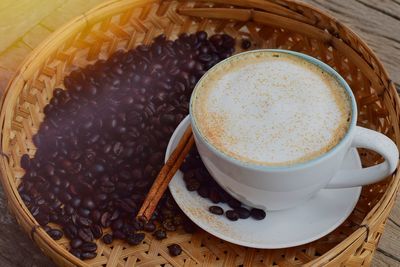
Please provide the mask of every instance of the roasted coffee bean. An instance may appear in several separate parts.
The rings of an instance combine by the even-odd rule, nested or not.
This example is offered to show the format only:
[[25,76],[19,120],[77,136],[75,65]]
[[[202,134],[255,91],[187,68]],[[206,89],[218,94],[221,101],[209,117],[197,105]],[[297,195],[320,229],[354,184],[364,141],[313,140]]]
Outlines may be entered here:
[[111,150],[112,149],[112,145],[110,144],[106,144],[103,148],[103,152],[104,154],[108,154]]
[[30,168],[30,158],[28,154],[24,154],[21,158],[20,163],[21,167],[26,170],[29,170]]
[[221,202],[226,203],[231,199],[231,196],[220,187],[216,190],[218,190],[221,201]]
[[246,50],[250,48],[251,47],[251,43],[249,39],[243,39],[241,43],[241,45],[242,49]]
[[113,240],[113,236],[111,234],[107,234],[103,236],[102,241],[106,244],[111,244]]
[[[120,208],[121,208],[121,211],[124,211],[128,213],[132,213],[132,214],[136,212],[137,208],[137,207],[136,203],[132,200],[128,198],[125,199],[117,202],[119,203],[115,204]],[[120,189],[122,190],[126,190],[128,187],[128,185],[123,185],[125,186]]]
[[250,213],[251,217],[257,220],[261,220],[265,218],[266,216],[266,214],[264,210],[254,208],[252,209],[251,209]]
[[102,230],[101,226],[97,225],[92,225],[90,228],[92,232],[95,239],[99,239],[103,234],[103,230]]
[[226,217],[230,220],[233,221],[237,221],[239,218],[239,214],[234,210],[229,210],[225,212]]
[[91,218],[94,223],[95,223],[99,222],[101,215],[100,211],[96,210],[95,210],[91,212]]
[[[251,213],[249,209],[240,206],[243,204],[239,201],[233,198],[227,193],[219,186],[215,182],[209,174],[202,163],[200,158],[196,149],[193,149],[189,154],[185,160],[183,166],[180,168],[185,170],[184,176],[184,180],[187,185],[191,183],[193,179],[200,182],[200,188],[197,190],[200,195],[205,198],[208,198],[215,203],[221,202],[228,203],[233,210],[229,211],[226,215],[229,219],[237,220],[236,217],[239,218],[246,219],[250,217]],[[259,210],[254,212],[256,218],[262,220],[265,216],[265,212]]]
[[80,259],[82,259],[81,255],[81,251],[77,249],[71,249],[70,252],[71,254]]
[[43,226],[47,225],[50,221],[49,215],[44,213],[39,213],[35,218],[40,225]]
[[119,230],[123,227],[124,223],[122,219],[118,219],[118,220],[113,221],[111,225],[111,229],[115,231],[115,230]]
[[146,223],[143,228],[144,231],[149,232],[154,232],[156,228],[155,224],[151,222],[147,223]]
[[91,228],[82,228],[78,230],[78,235],[83,241],[87,242],[91,242],[94,238],[93,234],[90,229]]
[[65,205],[64,208],[65,213],[68,215],[72,215],[75,211],[75,210],[72,206],[68,205]]
[[140,220],[137,220],[135,219],[132,224],[134,228],[138,231],[143,230],[144,228],[144,222]]
[[204,53],[206,54],[202,54],[199,56],[199,60],[204,63],[207,63],[211,61],[212,60],[212,56],[209,54]]
[[136,245],[141,244],[145,237],[145,234],[143,233],[136,233],[132,235],[127,238],[127,240],[128,244],[132,245]]
[[47,232],[52,239],[57,240],[61,239],[63,235],[63,232],[60,230],[56,229],[52,229],[48,231]]
[[80,258],[84,260],[88,259],[92,259],[96,257],[97,255],[97,253],[95,252],[83,252],[82,251],[81,256]]
[[[155,224],[128,220],[128,217],[135,214],[142,203],[152,183],[163,163],[163,154],[166,148],[168,139],[178,124],[188,112],[189,99],[194,86],[206,70],[234,52],[235,40],[224,33],[208,37],[206,31],[193,34],[183,34],[175,41],[166,40],[165,36],[158,36],[150,46],[139,46],[135,49],[127,52],[118,51],[107,60],[102,60],[83,69],[73,71],[64,79],[65,91],[57,87],[53,92],[53,96],[44,110],[45,116],[38,133],[32,139],[37,148],[35,156],[31,160],[27,154],[21,158],[21,167],[27,171],[19,190],[21,197],[38,222],[44,226],[50,221],[60,224],[66,236],[72,240],[80,240],[87,243],[102,236],[102,227],[112,227],[114,231],[113,236],[105,235],[103,239],[115,238],[129,240],[135,245],[143,234],[133,233],[144,229],[150,232],[155,231]],[[153,216],[166,230],[174,230],[178,226],[194,225],[186,223],[175,203],[168,200],[160,203]],[[215,183],[210,182],[211,176],[189,177],[193,179],[188,187],[215,202],[225,201],[221,192],[214,189]],[[79,246],[71,244],[71,253],[82,259],[95,257],[93,246],[84,250]],[[153,235],[165,238],[166,234],[163,229]]]
[[197,191],[200,196],[204,198],[208,198],[209,194],[209,188],[208,190],[207,186],[205,186],[201,185],[199,189]]
[[49,163],[45,165],[44,168],[46,174],[50,176],[53,176],[55,172],[55,169],[53,164]]
[[186,219],[183,225],[183,228],[185,232],[190,233],[192,234],[196,232],[198,228],[197,227],[195,224],[188,219]]
[[72,239],[76,237],[78,233],[78,230],[75,225],[71,224],[68,225],[64,227],[64,232],[66,236],[70,239]]
[[56,214],[52,214],[48,217],[50,218],[50,222],[54,222],[58,223],[59,221],[59,216]]
[[87,242],[83,243],[80,247],[80,249],[84,252],[95,252],[97,249],[97,245],[95,243],[91,242]]
[[233,198],[229,199],[231,200],[228,200],[227,204],[232,208],[235,209],[240,207],[242,203],[239,201]]
[[203,31],[200,31],[196,33],[197,38],[199,42],[205,41],[207,38],[207,32]]
[[119,230],[115,230],[117,231],[113,231],[113,238],[116,239],[124,239],[126,238],[126,234],[123,232]]
[[60,197],[60,198],[64,203],[68,202],[72,200],[72,196],[67,192],[63,191],[65,192],[61,192]]
[[77,220],[77,223],[82,226],[87,227],[91,226],[92,224],[92,220],[91,220],[88,218],[79,216]]
[[162,226],[163,226],[165,230],[170,231],[176,231],[176,227],[172,221],[173,220],[168,220],[170,219],[163,221]]
[[238,207],[240,208],[235,208],[235,211],[238,213],[239,217],[239,218],[244,219],[246,219],[250,217],[250,211],[247,209],[243,207]]
[[83,216],[84,217],[88,217],[90,214],[90,210],[88,209],[83,208],[79,208],[78,211],[79,215]]
[[41,206],[41,211],[47,213],[48,213],[48,209],[49,209],[47,205],[45,205],[46,203],[44,199],[40,197],[36,199],[36,204],[40,206]]
[[177,244],[172,244],[168,246],[168,250],[170,255],[173,256],[177,256],[181,254],[182,252],[182,248]]
[[67,180],[62,180],[60,186],[62,189],[66,189],[70,187],[69,186],[72,184]]
[[153,234],[153,235],[157,240],[161,240],[166,238],[167,236],[166,232],[164,230],[158,229],[160,230],[156,230]]
[[47,225],[42,227],[45,232],[47,232],[53,229],[49,226]]
[[188,191],[195,191],[199,190],[200,186],[201,186],[200,182],[196,179],[191,179],[186,182],[186,187]]
[[210,206],[209,209],[210,212],[217,215],[222,215],[224,212],[222,208],[218,206]]
[[106,212],[102,214],[100,218],[100,222],[102,226],[102,227],[106,228],[110,226],[111,222],[110,218],[111,216],[112,215],[108,212]]
[[33,136],[33,140],[32,140],[36,147],[42,146],[41,145],[41,139],[39,135],[37,134]]
[[179,215],[176,215],[172,220],[174,225],[178,227],[182,225],[183,225],[184,221],[184,217]]
[[30,203],[31,201],[31,197],[29,195],[21,193],[20,195],[22,200],[26,203]]
[[120,211],[116,209],[117,210],[113,210],[115,211],[111,214],[110,219],[112,221],[116,220],[118,219],[120,215]]
[[119,156],[121,154],[123,150],[123,146],[121,142],[116,142],[113,147],[113,151],[116,156]]
[[61,178],[58,176],[53,176],[50,178],[52,183],[56,186],[61,186]]
[[101,201],[106,201],[108,197],[107,198],[107,194],[106,194],[101,193],[96,196],[97,201],[103,202]]
[[222,43],[223,48],[228,49],[232,48],[235,44],[235,39],[229,35],[227,34],[222,34],[223,45]]
[[129,236],[135,232],[135,228],[131,225],[126,222],[125,222],[121,230],[125,235]]
[[172,114],[162,114],[160,117],[160,122],[163,124],[169,125],[174,124],[175,120],[175,116]]
[[78,174],[82,169],[82,164],[78,162],[74,162],[70,168],[69,171],[73,174]]
[[55,88],[53,92],[53,96],[56,97],[60,97],[64,91],[63,89],[59,88]]
[[213,203],[218,204],[221,200],[220,195],[217,190],[211,189],[209,194],[209,198]]
[[103,173],[105,171],[105,167],[104,165],[100,163],[96,163],[95,165],[94,163],[93,170],[94,172],[99,173]]
[[75,196],[75,197],[72,198],[70,202],[70,203],[73,207],[78,208],[80,206],[81,200],[80,198]]
[[218,34],[216,34],[210,37],[210,41],[215,47],[219,47],[223,45],[223,40],[222,35]]
[[70,243],[71,248],[76,249],[80,247],[83,243],[83,241],[81,239],[77,238],[76,239],[72,239]]
[[89,209],[89,210],[94,209],[96,205],[94,201],[90,198],[84,198],[82,204],[83,207]]
[[71,152],[70,151],[70,155],[69,153],[71,160],[77,160],[81,157],[82,153],[79,151],[75,150]]

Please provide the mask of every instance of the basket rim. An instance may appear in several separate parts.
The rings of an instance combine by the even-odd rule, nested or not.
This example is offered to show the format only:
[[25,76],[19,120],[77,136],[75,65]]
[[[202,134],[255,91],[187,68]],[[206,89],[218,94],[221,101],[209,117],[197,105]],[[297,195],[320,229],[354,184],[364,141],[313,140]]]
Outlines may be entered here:
[[[7,123],[10,119],[14,112],[13,104],[26,84],[26,79],[30,74],[39,64],[35,61],[39,58],[45,58],[56,51],[67,37],[74,32],[85,31],[89,25],[89,20],[101,19],[105,11],[115,10],[123,6],[130,7],[148,5],[155,2],[160,2],[157,0],[110,0],[100,4],[69,21],[45,38],[38,46],[34,48],[18,67],[16,72],[8,83],[0,101],[1,105],[0,119],[1,129],[8,127]],[[32,229],[39,226],[27,209],[18,192],[16,185],[12,183],[12,177],[8,174],[9,166],[7,156],[0,157],[1,180],[9,203],[18,207],[13,210],[16,219],[23,218]],[[375,61],[382,72],[382,76],[388,79],[388,90],[395,92],[394,97],[394,107],[400,107],[400,99],[395,88],[393,81],[389,79],[389,75],[384,66],[377,56],[361,37],[345,24],[339,21],[329,13],[312,5],[296,0],[283,0],[284,3],[294,4],[311,10],[322,15],[331,20],[357,38],[358,42]],[[363,220],[363,224],[368,220],[375,219],[367,223],[367,226],[384,219],[383,215],[386,209],[395,198],[400,185],[400,171],[396,171],[391,177],[396,182],[387,190],[379,201]],[[71,263],[81,266],[89,266],[86,262],[76,258],[55,241],[54,242],[40,226],[39,229],[31,232],[31,239],[37,243],[36,239],[40,239],[44,245],[51,249],[52,251]],[[306,264],[309,266],[318,263],[326,262],[334,258],[338,255],[337,250],[341,247],[341,252],[362,237],[366,232],[366,238],[368,238],[368,230],[364,227],[360,227],[340,243],[322,255]],[[210,2],[232,4],[239,7],[238,1],[218,0],[198,0],[204,2]],[[4,146],[8,143],[2,130],[0,141],[0,152],[4,150]],[[268,0],[272,3],[276,3],[276,0]],[[396,118],[400,120],[400,113]]]

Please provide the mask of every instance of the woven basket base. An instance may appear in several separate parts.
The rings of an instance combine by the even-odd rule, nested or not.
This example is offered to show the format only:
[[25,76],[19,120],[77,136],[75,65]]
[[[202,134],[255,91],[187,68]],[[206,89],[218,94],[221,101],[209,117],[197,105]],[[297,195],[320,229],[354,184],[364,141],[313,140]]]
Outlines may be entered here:
[[[19,164],[21,156],[25,153],[34,156],[35,150],[32,140],[43,118],[43,108],[48,103],[54,87],[63,87],[63,77],[78,67],[84,67],[98,60],[107,58],[117,50],[129,50],[142,43],[149,44],[154,37],[162,33],[172,40],[180,33],[204,30],[210,34],[225,32],[240,40],[247,37],[253,44],[253,48],[278,48],[298,51],[320,59],[335,68],[346,80],[354,92],[358,105],[358,124],[384,133],[399,143],[400,137],[398,118],[398,97],[381,64],[360,39],[345,27],[320,11],[302,4],[286,0],[264,1],[215,0],[210,2],[200,1],[165,1],[121,0],[104,4],[74,21],[56,33],[36,50],[27,60],[10,85],[2,110],[2,151],[9,156],[9,162],[5,157],[0,161],[3,174],[3,184],[10,201],[10,207],[23,227],[29,234],[36,223],[24,205],[16,190],[24,171]],[[261,250],[242,247],[225,242],[200,230],[193,235],[180,232],[170,233],[168,239],[159,242],[147,233],[143,245],[131,246],[119,241],[107,246],[98,240],[98,256],[94,259],[83,262],[68,253],[68,240],[53,241],[42,229],[36,227],[32,236],[44,252],[58,264],[64,266],[80,265],[89,266],[239,266],[290,266],[308,263],[314,266],[330,263],[333,267],[344,263],[350,266],[369,264],[393,202],[399,183],[399,176],[395,176],[380,183],[364,187],[359,202],[350,217],[338,228],[327,236],[309,244],[293,248],[273,250]],[[366,150],[360,150],[363,166],[375,165],[382,160],[378,155]],[[179,257],[170,257],[166,247],[172,243],[180,244],[184,251]],[[236,52],[241,51],[239,46]]]

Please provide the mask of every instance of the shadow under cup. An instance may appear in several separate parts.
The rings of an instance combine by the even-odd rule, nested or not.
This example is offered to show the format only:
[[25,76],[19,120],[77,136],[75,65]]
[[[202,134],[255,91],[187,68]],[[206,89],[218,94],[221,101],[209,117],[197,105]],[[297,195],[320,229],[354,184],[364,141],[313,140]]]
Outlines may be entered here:
[[[350,147],[353,132],[356,126],[357,116],[357,108],[354,96],[348,84],[334,69],[317,59],[301,53],[286,50],[274,49],[259,49],[237,54],[222,61],[209,70],[198,82],[191,96],[189,109],[192,128],[196,145],[203,162],[210,173],[219,185],[237,199],[250,206],[270,210],[276,210],[289,208],[295,206],[311,197],[328,184],[330,179],[340,167],[343,159]],[[214,146],[203,136],[198,127],[193,107],[200,86],[218,66],[249,53],[275,53],[294,56],[313,64],[332,77],[342,86],[348,97],[350,104],[351,116],[347,131],[340,141],[328,151],[308,161],[284,166],[268,166],[240,160],[230,156]]]

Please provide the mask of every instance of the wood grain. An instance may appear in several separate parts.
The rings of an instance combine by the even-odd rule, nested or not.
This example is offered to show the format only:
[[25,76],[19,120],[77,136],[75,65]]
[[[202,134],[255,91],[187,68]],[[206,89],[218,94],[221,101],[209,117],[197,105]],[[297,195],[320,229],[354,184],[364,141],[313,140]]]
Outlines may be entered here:
[[4,189],[0,188],[0,262],[0,266],[4,267],[11,266],[9,267],[19,266],[23,267],[28,266],[49,267],[55,265],[45,256],[44,256],[35,243],[30,240],[28,235],[25,234],[15,220],[14,216],[9,213],[3,190]]
[[[6,84],[25,56],[37,45],[54,30],[75,16],[81,14],[104,0],[8,0],[0,0],[0,94],[2,94]],[[304,0],[306,2],[326,10],[335,17],[349,26],[369,44],[381,59],[395,82],[400,86],[400,0]],[[29,239],[20,229],[13,216],[9,214],[3,192],[0,187],[0,266],[37,266],[41,267],[54,266]],[[386,227],[373,261],[372,266],[400,266],[400,201],[397,200]]]
[[384,0],[355,0],[351,1],[345,0],[307,0],[306,2],[327,10],[328,12],[347,25],[364,39],[384,63],[387,70],[392,78],[396,83],[400,84],[400,72],[398,69],[400,65],[400,1]]
[[[1,38],[0,47],[0,52],[4,50],[11,45],[22,35],[27,32],[45,17],[62,4],[63,0],[0,0],[0,34]],[[31,11],[35,9],[35,13]]]
[[69,0],[63,2],[65,3],[41,21],[41,25],[42,25],[50,30],[54,31],[55,30],[73,18],[83,13],[82,11],[86,11],[100,3],[106,1],[102,0]]
[[385,231],[379,245],[381,245],[379,247],[386,252],[393,255],[394,256],[400,261],[399,253],[400,249],[400,229],[399,225],[389,218],[389,219],[385,228]]
[[400,225],[400,199],[398,195],[397,200],[398,200],[395,204],[390,216],[390,218],[395,224]]
[[372,266],[381,267],[392,267],[399,266],[399,262],[397,260],[393,259],[385,253],[382,249],[378,248],[376,252],[375,253],[374,258],[372,264]]
[[[11,47],[7,48],[4,53],[0,54],[0,67],[9,71],[15,71],[25,56],[29,54],[29,53],[32,49],[24,43],[21,41],[19,41],[14,43]],[[2,88],[3,92],[4,88]]]
[[385,230],[379,243],[379,248],[381,253],[390,258],[393,260],[398,261],[399,267],[400,265],[400,225],[397,224],[392,221],[394,220],[389,219],[385,228]]
[[35,26],[29,31],[29,32],[22,37],[22,41],[31,49],[33,49],[43,41],[43,36],[47,36],[51,34],[51,31],[43,26],[39,24]]
[[[304,0],[309,3],[325,10],[347,25],[365,40],[383,62],[391,77],[396,84],[400,85],[400,0],[356,0],[352,1],[342,0]],[[384,266],[400,266],[400,200],[398,198],[390,216],[383,235],[377,249],[372,265],[377,267]]]

